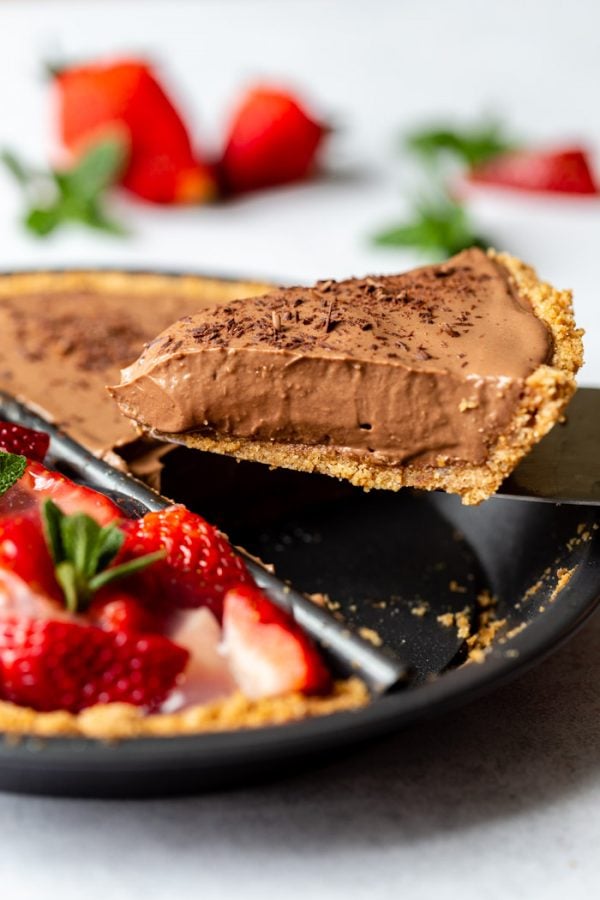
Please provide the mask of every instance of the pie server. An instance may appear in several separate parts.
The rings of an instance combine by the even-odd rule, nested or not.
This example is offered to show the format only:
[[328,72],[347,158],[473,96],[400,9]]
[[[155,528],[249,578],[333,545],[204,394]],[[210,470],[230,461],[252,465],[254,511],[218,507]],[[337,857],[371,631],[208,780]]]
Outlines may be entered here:
[[600,388],[580,388],[575,394],[567,409],[565,422],[554,427],[546,437],[527,455],[499,489],[498,495],[521,499],[594,506],[600,506]]
[[[275,576],[242,549],[238,548],[256,582],[263,588],[274,603],[291,614],[300,627],[320,645],[331,660],[346,676],[357,675],[365,682],[372,694],[380,695],[407,682],[410,673],[404,663],[386,648],[377,647],[337,619],[327,610],[319,606]],[[124,512],[134,517],[169,506],[171,502],[132,476],[115,468],[98,458],[52,423],[5,392],[0,391],[0,418],[26,427],[44,431],[50,435],[49,458],[66,474],[73,474],[92,487],[113,497]]]

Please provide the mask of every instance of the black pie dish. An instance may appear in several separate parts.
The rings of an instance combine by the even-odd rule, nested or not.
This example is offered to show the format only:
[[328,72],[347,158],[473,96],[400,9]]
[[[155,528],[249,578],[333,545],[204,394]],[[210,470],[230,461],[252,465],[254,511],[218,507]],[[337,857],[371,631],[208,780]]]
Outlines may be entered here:
[[[492,690],[530,668],[568,639],[594,611],[600,599],[600,508],[495,498],[476,508],[465,508],[456,497],[405,491],[395,494],[362,491],[320,476],[288,472],[178,448],[168,455],[162,491],[168,496],[185,503],[220,526],[235,543],[276,566],[277,573],[301,591],[328,594],[352,627],[370,629],[410,670],[408,684],[375,699],[364,709],[274,727],[164,738],[141,738],[110,743],[77,738],[0,737],[0,790],[80,797],[143,797],[214,790],[272,778],[359,747],[362,743],[390,734],[413,723],[449,711]],[[455,629],[439,623],[438,616],[470,607],[470,629],[476,632],[482,612],[475,598],[484,590],[496,597],[495,616],[506,621],[482,662],[465,662],[468,648]],[[556,593],[557,580],[563,569],[573,573],[563,589]]]
[[[6,738],[0,742],[0,790],[58,795],[137,797],[214,790],[278,776],[453,708],[484,694],[525,671],[567,639],[594,610],[600,597],[600,516],[597,509],[494,498],[476,508],[465,508],[455,497],[408,492],[367,494],[322,477],[284,472],[178,449],[168,458],[165,493],[199,508],[251,552],[275,563],[279,577],[289,578],[301,591],[327,593],[352,626],[368,628],[407,663],[413,675],[409,684],[374,700],[364,709],[279,726],[211,734],[135,739],[110,743],[78,738]],[[505,620],[483,662],[465,662],[468,648],[455,627],[439,623],[437,616],[469,607],[472,632],[478,628],[477,595],[486,590],[497,598],[495,616]],[[201,489],[190,497],[188,467],[194,468],[194,485],[216,484],[220,487],[213,498]],[[559,570],[573,573],[561,591],[556,592]]]

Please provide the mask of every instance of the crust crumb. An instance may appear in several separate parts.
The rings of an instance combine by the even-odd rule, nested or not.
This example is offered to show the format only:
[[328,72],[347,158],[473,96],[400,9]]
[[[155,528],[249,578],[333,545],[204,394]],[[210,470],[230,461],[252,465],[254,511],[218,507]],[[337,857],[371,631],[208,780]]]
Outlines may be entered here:
[[373,629],[366,627],[362,627],[358,629],[359,635],[364,639],[368,641],[377,647],[381,646],[383,643],[382,639],[378,633]]

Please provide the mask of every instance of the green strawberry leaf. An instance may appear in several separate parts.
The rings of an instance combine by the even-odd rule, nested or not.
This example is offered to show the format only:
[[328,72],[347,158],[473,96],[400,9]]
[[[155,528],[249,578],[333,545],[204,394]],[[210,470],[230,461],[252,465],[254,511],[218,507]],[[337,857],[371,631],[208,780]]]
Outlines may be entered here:
[[125,539],[124,533],[113,523],[102,527],[91,517],[83,513],[67,515],[48,497],[42,504],[42,518],[45,538],[55,565],[56,577],[63,590],[66,608],[71,612],[85,611],[95,592],[105,585],[146,568],[166,555],[161,551],[135,558],[117,566],[111,566]]
[[0,451],[0,495],[4,494],[11,487],[23,476],[27,465],[27,460],[25,456]]

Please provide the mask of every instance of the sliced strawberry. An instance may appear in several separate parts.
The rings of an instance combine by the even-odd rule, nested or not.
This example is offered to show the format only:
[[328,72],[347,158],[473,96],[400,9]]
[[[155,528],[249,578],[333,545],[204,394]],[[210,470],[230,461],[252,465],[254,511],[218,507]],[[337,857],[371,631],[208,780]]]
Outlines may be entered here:
[[526,191],[590,195],[599,193],[588,157],[584,150],[576,147],[552,152],[518,151],[499,155],[470,172],[469,179],[475,183],[506,187]]
[[305,178],[314,166],[316,155],[327,129],[310,115],[291,94],[270,88],[257,88],[248,92],[243,98],[232,120],[220,166],[221,175],[227,192],[235,193],[290,182]]
[[54,567],[44,536],[40,519],[35,511],[30,511],[23,514],[0,518],[0,569],[12,572],[28,585],[34,593],[44,595],[59,604],[62,600],[62,592],[55,578]]
[[52,598],[38,590],[13,571],[7,568],[0,568],[0,617],[8,615],[22,617],[22,616],[43,619],[69,618],[68,614],[64,612],[60,601]]
[[122,589],[118,586],[109,585],[99,591],[94,597],[87,611],[87,616],[92,623],[107,630],[125,632],[130,634],[161,633],[165,626],[164,618],[152,613],[136,595]]
[[330,676],[315,647],[291,617],[275,606],[258,587],[242,585],[228,591],[225,598],[223,621],[224,647],[237,684],[245,695],[253,699],[282,695],[291,692],[318,693],[326,691],[330,684]]
[[202,202],[213,198],[216,192],[215,178],[211,168],[194,154],[188,131],[181,115],[148,64],[144,60],[127,59],[106,63],[97,63],[62,69],[56,76],[61,137],[65,146],[78,156],[93,143],[108,135],[121,136],[128,148],[128,163],[121,180],[123,185],[136,195],[155,203],[181,203]]
[[214,616],[207,607],[183,612],[175,620],[169,635],[172,640],[189,651],[190,659],[185,671],[185,676],[178,688],[177,693],[181,704],[187,706],[207,702],[233,694],[237,687],[225,656],[221,651],[222,630]]
[[208,606],[220,621],[224,595],[229,588],[239,583],[251,583],[251,578],[242,559],[234,552],[225,536],[202,518],[179,504],[161,511],[147,514],[142,519],[125,521],[121,526],[126,535],[125,540],[116,564],[147,554],[159,551],[167,553],[165,559],[154,564],[149,572],[139,575],[146,580],[149,601],[153,595],[155,600],[170,609]]
[[123,514],[117,505],[104,495],[94,490],[77,484],[58,472],[47,469],[38,462],[30,461],[23,476],[0,500],[0,516],[10,513],[15,509],[21,509],[25,506],[39,506],[46,497],[52,499],[62,511],[68,514],[79,512],[86,513],[100,524],[104,525],[117,519],[122,518]]
[[164,637],[157,635],[129,635],[121,632],[115,633],[91,626],[65,621],[6,617],[0,619],[0,695],[6,700],[41,711],[64,710],[75,712],[98,703],[123,702],[155,709],[168,695],[188,662],[188,652]]
[[43,462],[49,446],[50,439],[48,434],[0,420],[0,450],[10,453],[20,454],[37,461]]

